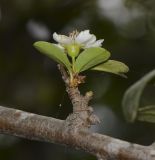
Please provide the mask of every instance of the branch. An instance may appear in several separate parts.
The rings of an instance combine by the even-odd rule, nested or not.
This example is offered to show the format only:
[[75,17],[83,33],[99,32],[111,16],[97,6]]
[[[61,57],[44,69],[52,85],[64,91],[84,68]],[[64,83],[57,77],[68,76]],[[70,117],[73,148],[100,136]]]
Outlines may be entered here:
[[84,81],[84,77],[79,75],[74,74],[72,83],[70,82],[70,78],[63,66],[59,65],[59,69],[61,73],[66,86],[66,90],[72,103],[73,107],[73,113],[68,116],[66,120],[60,120],[53,118],[30,113],[14,109],[12,109],[0,106],[0,133],[12,135],[29,139],[62,144],[67,145],[73,148],[83,150],[96,156],[100,160],[108,160],[112,159],[119,160],[155,160],[155,150],[153,146],[148,146],[148,147],[130,143],[116,139],[103,135],[95,133],[92,133],[88,130],[90,126],[99,122],[99,120],[97,116],[93,114],[93,107],[89,106],[89,102],[94,94],[90,91],[85,94],[86,95],[81,95],[81,94],[77,86]]
[[75,86],[70,83],[70,78],[68,75],[68,74],[62,65],[58,65],[58,69],[59,69],[62,75],[62,78],[65,83],[66,87],[66,90],[72,103],[73,107],[73,113],[69,115],[65,121],[65,129],[66,129],[71,132],[76,132],[79,130],[87,130],[91,127],[89,126],[96,124],[100,122],[99,118],[94,114],[93,113],[93,109],[90,105],[89,107],[89,101],[92,99],[93,93],[92,91],[86,92],[85,96],[81,95],[81,94],[77,86],[84,81],[84,76],[77,75],[73,75],[73,83],[77,84]]
[[91,133],[86,130],[80,130],[73,134],[69,132],[65,128],[65,121],[43,116],[22,111],[8,108],[0,106],[0,133],[5,134],[16,136],[33,140],[55,143],[64,144],[76,149],[80,149],[90,153],[96,156],[100,160],[108,160],[112,159],[119,160],[155,160],[155,149],[150,146],[143,146],[135,144],[130,143],[103,135],[95,133]]

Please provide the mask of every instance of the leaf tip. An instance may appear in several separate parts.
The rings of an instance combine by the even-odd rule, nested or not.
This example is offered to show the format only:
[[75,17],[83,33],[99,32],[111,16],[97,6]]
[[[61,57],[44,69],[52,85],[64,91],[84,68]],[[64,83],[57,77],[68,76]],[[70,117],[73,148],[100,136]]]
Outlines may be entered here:
[[33,45],[36,49],[37,48],[41,42],[42,42],[44,41],[36,41],[38,42],[34,42]]

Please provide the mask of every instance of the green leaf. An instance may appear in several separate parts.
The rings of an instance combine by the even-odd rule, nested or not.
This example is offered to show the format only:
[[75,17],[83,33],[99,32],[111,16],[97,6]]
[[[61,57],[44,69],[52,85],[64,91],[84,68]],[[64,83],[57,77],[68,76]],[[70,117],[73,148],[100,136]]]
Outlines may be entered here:
[[34,45],[35,48],[42,53],[46,55],[50,58],[61,64],[63,64],[70,72],[71,70],[71,65],[68,59],[66,54],[59,48],[54,44],[48,42],[42,41],[37,41],[39,42],[35,42]]
[[151,105],[149,106],[143,107],[138,109],[137,119],[141,121],[149,122],[154,123],[155,123],[155,105]]
[[93,68],[91,69],[93,70],[102,71],[116,74],[121,76],[126,77],[124,74],[125,72],[126,74],[129,70],[128,66],[121,62],[113,60],[109,60],[105,62],[96,66]]
[[145,88],[150,81],[155,78],[155,70],[152,71],[147,74],[142,78],[130,87],[129,88],[125,93],[123,99],[122,104],[123,110],[126,120],[130,122],[134,122],[137,116],[138,109],[140,104],[140,99]]
[[110,57],[110,51],[109,53],[106,49],[98,47],[93,47],[91,48],[85,49],[78,57],[76,60],[75,65],[75,69],[77,73],[90,69],[92,67],[105,61]]

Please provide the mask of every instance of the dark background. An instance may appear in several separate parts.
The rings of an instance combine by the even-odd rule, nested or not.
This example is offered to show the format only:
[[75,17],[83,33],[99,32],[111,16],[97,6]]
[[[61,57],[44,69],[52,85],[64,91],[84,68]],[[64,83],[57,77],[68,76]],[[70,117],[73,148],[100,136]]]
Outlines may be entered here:
[[[155,4],[154,0],[130,0],[126,1],[120,0],[29,0],[0,0],[0,105],[11,107],[43,115],[51,116],[60,119],[64,119],[73,110],[65,90],[64,84],[55,62],[36,51],[32,44],[36,41],[43,40],[53,42],[52,35],[55,32],[65,34],[75,29],[80,30],[90,29],[91,33],[95,34],[98,39],[104,38],[103,47],[109,50],[112,54],[111,58],[125,63],[130,67],[130,71],[127,75],[129,79],[125,79],[115,75],[95,72],[87,72],[82,74],[87,75],[87,83],[80,86],[82,93],[91,89],[94,93],[94,98],[91,103],[96,113],[101,119],[101,124],[92,128],[93,131],[105,134],[128,141],[145,145],[151,144],[155,138],[155,125],[142,122],[137,122],[131,125],[125,121],[122,111],[121,102],[123,95],[126,89],[149,71],[155,68]],[[67,147],[58,145],[21,139],[8,136],[0,135],[0,159],[5,160],[36,160],[94,160],[94,157],[80,151],[75,151]],[[155,92],[151,93],[147,90],[143,99],[146,104],[153,103]]]

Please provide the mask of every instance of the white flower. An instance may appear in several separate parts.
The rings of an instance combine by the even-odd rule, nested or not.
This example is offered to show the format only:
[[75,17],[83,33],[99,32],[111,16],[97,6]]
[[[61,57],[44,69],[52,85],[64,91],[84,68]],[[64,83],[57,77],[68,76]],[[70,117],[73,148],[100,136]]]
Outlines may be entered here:
[[57,46],[62,49],[67,48],[67,46],[71,45],[74,44],[72,45],[77,45],[81,48],[85,49],[86,48],[95,47],[99,47],[101,46],[103,41],[104,41],[103,39],[97,40],[96,41],[96,36],[93,34],[88,33],[91,31],[87,30],[84,30],[86,31],[76,32],[78,31],[73,31],[73,32],[68,35],[70,36],[60,35],[55,32],[53,35],[53,39],[57,42],[58,42]]

